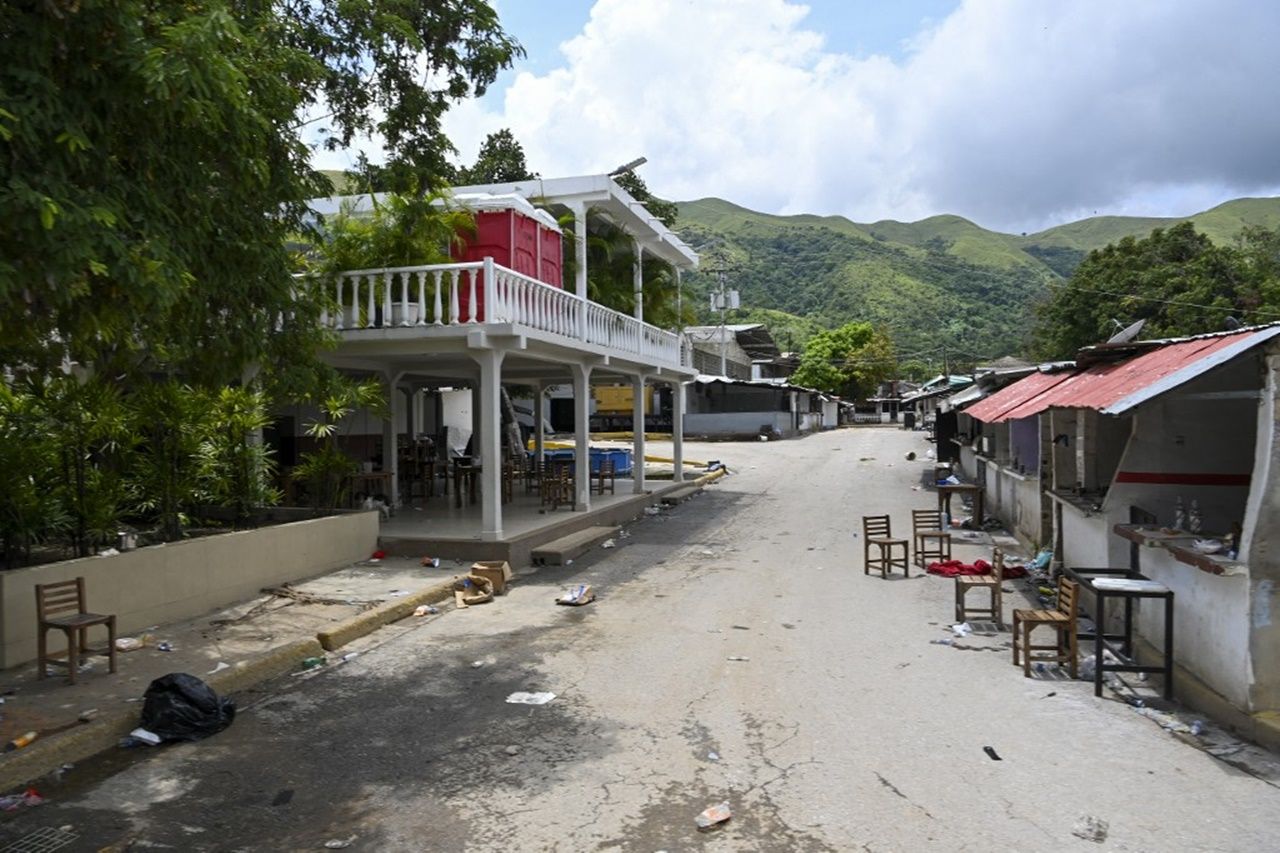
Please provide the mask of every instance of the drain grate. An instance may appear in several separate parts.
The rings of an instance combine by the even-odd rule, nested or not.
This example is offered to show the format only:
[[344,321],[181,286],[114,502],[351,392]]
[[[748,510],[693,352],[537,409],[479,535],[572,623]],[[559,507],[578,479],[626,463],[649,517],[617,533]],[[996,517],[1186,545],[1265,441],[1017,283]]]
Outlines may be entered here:
[[1,849],[0,853],[50,853],[61,849],[78,839],[78,835],[58,828],[46,827],[34,831]]

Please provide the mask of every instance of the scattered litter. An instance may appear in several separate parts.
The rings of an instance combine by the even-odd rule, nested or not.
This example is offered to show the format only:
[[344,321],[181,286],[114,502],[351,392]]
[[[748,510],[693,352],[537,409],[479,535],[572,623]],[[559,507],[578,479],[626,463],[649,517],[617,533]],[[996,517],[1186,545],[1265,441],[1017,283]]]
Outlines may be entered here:
[[308,670],[315,669],[324,665],[325,663],[325,659],[319,655],[314,657],[308,657],[301,661],[301,666],[303,670]]
[[953,625],[952,624],[951,629],[955,637],[964,637],[972,633],[972,627],[966,622],[957,624]]
[[109,547],[99,551],[96,556],[102,557],[106,557],[119,555],[120,551],[113,547]]
[[215,667],[206,674],[212,675],[224,670],[230,668],[230,665],[225,662],[220,661]]
[[605,549],[611,549],[616,547],[616,541],[612,538],[610,538],[601,543],[601,547]]
[[507,696],[505,702],[511,704],[516,704],[539,705],[547,704],[555,698],[557,694],[550,692],[535,692],[517,691]]
[[24,748],[37,739],[39,735],[34,731],[30,731],[20,736],[15,738],[7,743],[4,751],[9,752]]
[[914,451],[910,451],[905,454],[905,460],[909,462],[916,460],[916,454]]
[[440,560],[436,557],[429,557],[425,556],[420,559],[420,564],[422,567],[437,568],[440,566]]
[[471,668],[476,669],[482,668],[486,663],[482,660],[477,660],[472,662]]
[[1041,698],[1050,698],[1056,696],[1056,691],[1047,694],[1043,697]]
[[555,600],[556,604],[560,605],[575,606],[581,606],[589,603],[595,600],[595,594],[591,586],[587,584],[579,584],[572,587]]
[[144,695],[144,705],[141,716],[142,727],[158,735],[163,741],[194,741],[216,734],[231,725],[235,716],[235,705],[232,700],[220,696],[203,681],[193,675],[182,673],[171,673],[152,681]]
[[458,580],[453,584],[455,604],[458,608],[463,608],[493,601],[494,584],[489,579],[475,575],[468,575]]
[[1076,823],[1072,830],[1072,834],[1081,839],[1098,843],[1104,842],[1107,838],[1109,826],[1108,822],[1091,815],[1083,815]]
[[733,629],[747,631],[751,630],[749,626],[735,624],[731,626]]
[[509,756],[514,756],[518,755],[521,751],[520,746],[516,745],[509,745],[504,749],[505,754]]
[[875,460],[875,457],[860,457],[858,461],[860,462],[873,461]]
[[137,650],[143,648],[144,644],[143,638],[133,637],[122,637],[116,639],[115,644],[117,652],[128,652]]
[[944,645],[949,646],[953,644],[952,639],[948,638],[942,639],[935,639],[930,641],[931,644]]
[[627,529],[623,529],[619,531],[618,538],[626,539],[624,538],[630,538],[631,534]]
[[655,516],[661,513],[661,509],[655,506],[648,506],[650,507],[645,507],[643,511],[645,515]]
[[22,794],[18,794],[0,797],[0,810],[7,811],[15,811],[23,807],[32,807],[42,805],[45,800],[34,787],[29,787]]
[[340,659],[341,661],[346,662],[352,660],[360,654],[358,651],[353,651],[344,654]]
[[749,657],[741,656],[730,656],[725,659],[729,661],[740,662],[747,662],[751,659]]
[[84,723],[90,722],[97,717],[99,712],[97,708],[92,708],[81,712],[78,716],[78,721]]
[[385,551],[381,550],[375,550],[371,555],[370,560],[380,560],[385,559],[386,555]]
[[359,836],[353,835],[344,839],[331,839],[325,842],[323,846],[327,849],[347,849]]
[[1205,726],[1202,720],[1194,720],[1189,727],[1189,733],[1194,736],[1199,736],[1203,734]]
[[167,641],[162,641],[156,645],[156,649],[161,652],[169,652],[173,651],[173,646],[171,642]]
[[990,758],[995,761],[1001,761],[1002,759],[996,752],[993,747],[989,746],[984,746],[983,750],[988,756]]
[[424,604],[415,608],[413,615],[417,617],[423,617],[427,615],[434,615],[439,613],[438,609],[431,605]]
[[154,746],[159,745],[162,741],[161,737],[157,734],[143,727],[139,727],[130,732],[129,737],[138,742],[150,746]]
[[403,597],[409,594],[408,591],[399,589],[393,589],[386,594],[390,597]]
[[720,757],[716,751],[710,751],[707,756],[708,760],[715,761],[719,761]]
[[699,830],[707,830],[719,825],[730,819],[732,815],[729,802],[725,801],[707,808],[694,819]]

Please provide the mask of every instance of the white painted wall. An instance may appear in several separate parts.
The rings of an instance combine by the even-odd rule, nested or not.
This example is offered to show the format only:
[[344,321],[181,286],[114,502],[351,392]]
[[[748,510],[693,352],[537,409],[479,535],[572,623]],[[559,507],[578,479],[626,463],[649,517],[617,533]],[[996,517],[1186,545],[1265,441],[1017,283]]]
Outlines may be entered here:
[[790,412],[746,412],[744,413],[689,413],[684,416],[684,431],[686,435],[703,435],[758,434],[762,425],[769,424],[778,432],[784,435],[794,435]]
[[[1178,561],[1164,548],[1144,547],[1139,551],[1141,572],[1174,591],[1174,659],[1178,665],[1185,668],[1237,707],[1249,708],[1250,660],[1249,647],[1250,639],[1249,577],[1243,576],[1213,575]],[[1138,633],[1155,648],[1162,649],[1164,640],[1163,609],[1153,602],[1138,607]]]

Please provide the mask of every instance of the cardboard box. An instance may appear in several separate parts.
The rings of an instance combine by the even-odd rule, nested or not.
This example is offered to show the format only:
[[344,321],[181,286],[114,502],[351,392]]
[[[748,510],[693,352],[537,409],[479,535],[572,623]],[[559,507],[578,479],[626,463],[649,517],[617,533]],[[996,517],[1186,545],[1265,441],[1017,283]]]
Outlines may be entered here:
[[494,593],[499,595],[506,594],[508,586],[513,579],[513,573],[507,561],[479,561],[472,564],[470,574],[488,579],[492,584]]

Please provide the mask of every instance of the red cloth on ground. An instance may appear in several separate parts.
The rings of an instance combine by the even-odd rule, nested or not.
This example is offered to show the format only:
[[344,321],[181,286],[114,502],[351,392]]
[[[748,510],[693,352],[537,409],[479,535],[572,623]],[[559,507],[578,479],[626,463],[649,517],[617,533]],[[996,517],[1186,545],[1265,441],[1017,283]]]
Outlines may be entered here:
[[928,565],[927,572],[947,577],[955,577],[961,575],[982,575],[989,574],[992,566],[986,561],[979,559],[973,564],[965,564],[958,560],[952,560],[935,562]]
[[[991,564],[984,560],[980,559],[971,564],[965,564],[958,560],[941,561],[930,563],[926,572],[946,577],[955,577],[961,575],[985,575],[991,573]],[[1004,570],[1005,579],[1021,578],[1027,575],[1026,569],[1021,566],[1011,566],[1005,565]]]

